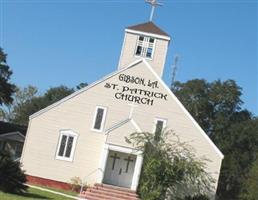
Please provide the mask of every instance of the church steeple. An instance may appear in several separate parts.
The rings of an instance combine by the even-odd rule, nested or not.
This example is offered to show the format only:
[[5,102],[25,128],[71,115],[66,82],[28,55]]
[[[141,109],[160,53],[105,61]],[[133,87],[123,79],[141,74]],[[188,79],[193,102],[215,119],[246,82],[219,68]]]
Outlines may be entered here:
[[128,27],[125,30],[125,35],[119,63],[119,69],[124,68],[132,62],[140,58],[145,58],[153,68],[159,76],[162,76],[163,70],[165,63],[170,36],[162,30],[152,22],[148,22],[146,23],[140,24]]

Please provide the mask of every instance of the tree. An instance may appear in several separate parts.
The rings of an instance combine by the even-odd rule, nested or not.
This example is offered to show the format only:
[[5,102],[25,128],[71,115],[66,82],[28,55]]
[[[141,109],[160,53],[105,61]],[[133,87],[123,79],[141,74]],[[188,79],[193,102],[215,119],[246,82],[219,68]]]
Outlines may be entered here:
[[13,98],[13,100],[12,104],[7,105],[0,108],[0,116],[1,120],[10,122],[14,120],[15,116],[14,110],[16,110],[16,112],[19,112],[20,107],[24,104],[29,101],[33,98],[37,96],[36,95],[38,91],[36,87],[29,85],[29,86],[24,88],[18,87],[15,88],[15,91],[12,98]]
[[243,187],[241,191],[240,198],[242,200],[256,200],[258,196],[258,183],[257,185],[258,179],[258,157],[254,163],[253,163],[249,172],[246,177],[246,180],[244,182]]
[[9,155],[5,152],[0,152],[0,190],[4,192],[17,193],[23,193],[27,190],[27,186],[23,184],[27,183],[26,182],[26,177],[24,173],[25,172],[21,170],[21,165],[19,162],[15,161],[12,160]]
[[83,82],[81,83],[75,87],[77,88],[75,89],[79,90],[83,88],[88,86],[88,83]]
[[12,74],[12,72],[7,64],[6,57],[7,59],[7,55],[4,53],[2,48],[0,46],[0,105],[13,103],[12,102],[12,97],[11,97],[14,92],[15,88],[15,85],[10,83],[9,81]]
[[18,106],[14,108],[14,119],[11,121],[17,124],[23,125],[27,125],[28,124],[29,116],[38,111],[58,101],[74,92],[74,90],[65,86],[60,86],[58,87],[50,88],[50,89],[46,91],[46,93],[42,96],[33,97],[24,102]]
[[241,191],[245,190],[249,190],[250,185],[247,184],[246,180],[249,175],[250,168],[254,165],[257,158],[258,150],[258,120],[252,119],[254,120],[249,120],[238,123],[232,124],[225,135],[220,137],[216,140],[218,144],[221,144],[221,150],[224,152],[225,156],[221,170],[220,178],[218,188],[218,195],[219,199],[223,199],[231,200],[240,199]]
[[66,87],[67,86],[60,85],[62,86],[50,88],[44,95],[43,97],[45,101],[46,105],[47,106],[56,102],[73,93],[74,91],[74,89]]
[[257,121],[250,112],[241,107],[243,103],[241,99],[242,89],[232,80],[228,80],[223,82],[219,80],[209,83],[204,80],[195,79],[184,83],[176,82],[172,90],[183,104],[223,153],[225,157],[222,163],[221,172],[217,192],[219,200],[232,200],[239,199],[240,191],[242,190],[245,179],[250,167],[256,158],[258,142],[257,137],[258,132]]
[[170,199],[183,198],[187,196],[203,195],[210,194],[213,188],[212,186],[213,180],[209,174],[205,170],[205,162],[206,160],[195,157],[193,149],[187,144],[180,141],[179,137],[175,135],[172,131],[162,131],[156,134],[144,132],[140,133],[132,133],[128,139],[127,137],[127,142],[132,143],[136,148],[136,149],[144,152],[144,157],[143,166],[138,189],[141,199],[148,200],[153,200],[169,198]]
[[[185,83],[175,82],[174,86],[172,89],[173,92],[179,99],[195,119],[205,131],[206,133],[212,137],[221,126],[223,130],[227,123],[231,123],[235,119],[235,115],[239,112],[244,112],[241,109],[242,101],[240,97],[242,93],[240,87],[232,80],[228,80],[223,82],[219,80],[209,83],[202,79],[195,79],[189,81]],[[251,115],[248,111],[244,111],[246,114],[246,119],[250,119]]]

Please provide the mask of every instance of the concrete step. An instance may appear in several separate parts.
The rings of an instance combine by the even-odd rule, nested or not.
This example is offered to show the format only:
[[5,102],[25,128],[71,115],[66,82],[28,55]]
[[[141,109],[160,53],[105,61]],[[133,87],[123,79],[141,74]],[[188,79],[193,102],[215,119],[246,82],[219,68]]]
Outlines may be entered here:
[[98,198],[96,199],[115,200],[138,200],[138,198],[129,198],[125,196],[115,195],[110,193],[109,195],[105,194],[100,193],[102,192],[96,193],[90,192],[86,192],[83,194],[79,196],[82,198],[90,199],[94,199]]
[[114,189],[114,190],[126,192],[135,194],[136,192],[128,188],[121,187],[112,185],[104,184],[96,184],[93,186],[98,186],[103,188]]
[[104,192],[109,193],[113,193],[121,195],[123,195],[131,197],[138,197],[138,196],[135,191],[130,190],[130,191],[118,188],[117,189],[113,187],[109,187],[97,185],[96,185],[93,187],[89,189],[94,191],[95,190]]
[[85,191],[83,191],[80,195],[81,198],[84,198],[88,200],[139,200],[138,196],[135,191],[129,190],[131,189],[125,188],[104,184],[95,184],[94,186],[89,188]]
[[101,189],[98,189],[94,187],[95,188],[92,188],[88,190],[86,190],[92,193],[100,193],[104,195],[117,197],[117,196],[129,199],[133,199],[132,200],[138,197],[137,196],[136,194],[130,194],[117,191],[116,192],[112,191],[105,190]]

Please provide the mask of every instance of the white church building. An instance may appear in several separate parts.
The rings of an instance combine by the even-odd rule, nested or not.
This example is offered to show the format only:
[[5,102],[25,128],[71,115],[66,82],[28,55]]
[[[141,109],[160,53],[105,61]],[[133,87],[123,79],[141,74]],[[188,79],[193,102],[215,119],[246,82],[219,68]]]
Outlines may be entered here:
[[[164,82],[162,76],[168,48],[171,40],[170,36],[152,22],[148,22],[126,28],[121,54],[117,70],[101,79],[30,116],[29,125],[22,154],[21,161],[28,177],[29,182],[61,187],[65,188],[71,178],[78,177],[89,185],[102,184],[114,190],[116,185],[124,192],[137,189],[143,161],[142,152],[135,151],[134,147],[124,140],[133,132],[154,132],[157,124],[164,128],[173,130],[180,138],[180,140],[189,143],[194,149],[197,157],[206,157],[211,161],[207,163],[207,170],[216,181],[215,187],[216,189],[223,155]],[[89,194],[88,199],[118,199],[118,196],[106,198],[100,194]],[[122,188],[128,188],[123,191]]]

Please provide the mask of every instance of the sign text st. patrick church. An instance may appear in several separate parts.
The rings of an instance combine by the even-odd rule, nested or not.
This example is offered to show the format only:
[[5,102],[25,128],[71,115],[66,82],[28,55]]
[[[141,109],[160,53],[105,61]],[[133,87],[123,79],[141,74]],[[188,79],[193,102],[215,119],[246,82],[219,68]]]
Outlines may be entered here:
[[124,74],[120,74],[118,77],[118,83],[106,82],[104,86],[106,88],[114,91],[114,97],[117,99],[130,102],[133,102],[137,104],[154,105],[154,102],[156,99],[167,100],[167,94],[157,91],[159,89],[159,85],[158,81],[156,81],[146,80],[145,78],[137,77],[129,75]]

